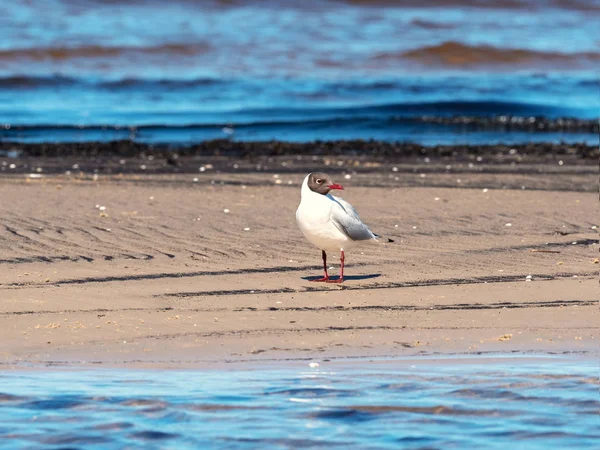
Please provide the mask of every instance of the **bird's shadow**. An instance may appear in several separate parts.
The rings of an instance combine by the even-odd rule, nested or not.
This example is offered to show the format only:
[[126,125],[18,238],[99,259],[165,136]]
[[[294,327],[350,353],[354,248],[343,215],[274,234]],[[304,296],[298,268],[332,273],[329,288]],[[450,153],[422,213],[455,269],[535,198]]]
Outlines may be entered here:
[[[357,275],[350,275],[344,276],[344,281],[355,281],[366,280],[376,278],[382,276],[380,275],[382,274],[378,273],[377,274]],[[313,281],[322,278],[322,276],[311,276],[307,277],[303,277],[301,278],[307,281]],[[331,277],[331,280],[336,280],[340,277],[334,276],[336,277]]]

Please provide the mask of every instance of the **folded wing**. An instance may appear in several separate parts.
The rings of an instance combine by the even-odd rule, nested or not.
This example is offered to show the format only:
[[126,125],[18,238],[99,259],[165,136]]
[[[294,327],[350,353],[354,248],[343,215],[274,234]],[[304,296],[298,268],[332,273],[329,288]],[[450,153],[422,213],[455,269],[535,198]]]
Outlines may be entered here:
[[334,203],[332,210],[332,220],[336,227],[350,239],[354,241],[361,241],[375,239],[377,238],[360,219],[358,214],[351,204],[340,198],[331,196]]

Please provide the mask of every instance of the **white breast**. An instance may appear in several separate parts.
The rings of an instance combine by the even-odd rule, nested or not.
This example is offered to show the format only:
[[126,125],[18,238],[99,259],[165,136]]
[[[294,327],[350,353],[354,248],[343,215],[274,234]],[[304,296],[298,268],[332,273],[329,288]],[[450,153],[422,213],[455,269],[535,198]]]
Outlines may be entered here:
[[346,235],[337,228],[332,220],[332,209],[335,203],[328,197],[314,192],[309,189],[307,185],[307,179],[305,179],[302,189],[302,195],[301,202],[296,212],[296,217],[298,225],[300,229],[307,239],[311,243],[321,250],[336,251],[343,249],[347,249],[351,242]]

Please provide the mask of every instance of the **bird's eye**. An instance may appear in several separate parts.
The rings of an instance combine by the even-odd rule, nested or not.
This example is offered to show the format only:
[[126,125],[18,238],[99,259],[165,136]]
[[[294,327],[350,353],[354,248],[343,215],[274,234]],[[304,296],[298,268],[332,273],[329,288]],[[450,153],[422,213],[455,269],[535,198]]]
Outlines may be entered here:
[[323,182],[323,180],[321,179],[317,179],[316,182],[318,184],[322,184]]

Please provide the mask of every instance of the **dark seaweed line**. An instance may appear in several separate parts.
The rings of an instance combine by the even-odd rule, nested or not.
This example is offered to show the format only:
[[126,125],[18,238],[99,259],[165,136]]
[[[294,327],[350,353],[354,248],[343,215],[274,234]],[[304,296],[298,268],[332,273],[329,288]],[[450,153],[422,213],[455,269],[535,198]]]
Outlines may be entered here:
[[[394,282],[376,283],[365,285],[336,285],[332,287],[325,285],[317,287],[306,287],[299,289],[286,288],[268,289],[251,289],[229,290],[186,292],[160,294],[156,294],[155,297],[170,297],[179,298],[202,297],[230,295],[265,294],[290,293],[317,292],[343,290],[359,290],[403,288],[436,286],[512,282],[525,280],[525,275],[507,275],[503,276],[490,276],[467,278],[433,279],[414,282]],[[573,276],[584,277],[594,276],[598,274],[594,272],[585,272],[583,273],[559,273],[554,275],[540,274],[532,274],[531,277],[537,281],[548,281],[560,278],[572,278]]]
[[176,308],[172,307],[152,308],[109,308],[81,309],[30,311],[17,311],[0,313],[0,317],[28,315],[76,314],[84,313],[99,314],[99,318],[105,315],[100,313],[143,312],[179,312],[192,313],[229,311],[234,312],[275,312],[280,311],[284,312],[351,311],[432,311],[459,310],[484,310],[534,308],[553,308],[571,306],[591,306],[598,305],[598,301],[588,300],[559,300],[546,302],[541,301],[517,303],[511,302],[501,302],[488,304],[474,303],[465,303],[453,305],[437,305],[425,306],[403,305],[373,305],[351,306],[283,307],[269,307],[265,308],[245,307],[230,309],[224,307],[210,308]]
[[[63,157],[70,156],[81,158],[93,156],[105,158],[109,156],[131,157],[143,154],[170,159],[175,151],[187,156],[222,156],[248,158],[260,156],[306,155],[345,156],[368,155],[374,157],[455,157],[457,146],[451,145],[426,146],[414,143],[402,142],[391,142],[368,140],[340,140],[299,143],[280,141],[258,141],[250,142],[216,139],[201,142],[193,145],[151,145],[127,140],[104,142],[70,143],[44,143],[34,144],[5,141],[0,141],[0,151],[16,151],[27,157]],[[511,149],[516,149],[519,155],[548,156],[569,155],[578,159],[586,159],[597,160],[599,151],[597,146],[583,144],[541,143],[543,144],[487,145],[476,145],[460,146],[462,156],[494,156],[499,153],[508,154]]]

